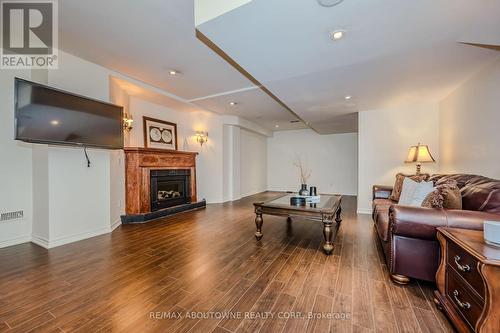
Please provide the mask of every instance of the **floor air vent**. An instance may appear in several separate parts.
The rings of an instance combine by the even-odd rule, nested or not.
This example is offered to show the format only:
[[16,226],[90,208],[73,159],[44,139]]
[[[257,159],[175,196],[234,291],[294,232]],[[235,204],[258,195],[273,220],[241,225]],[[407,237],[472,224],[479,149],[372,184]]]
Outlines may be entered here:
[[0,222],[12,220],[19,219],[23,218],[24,214],[24,211],[16,211],[14,212],[1,213],[0,216]]

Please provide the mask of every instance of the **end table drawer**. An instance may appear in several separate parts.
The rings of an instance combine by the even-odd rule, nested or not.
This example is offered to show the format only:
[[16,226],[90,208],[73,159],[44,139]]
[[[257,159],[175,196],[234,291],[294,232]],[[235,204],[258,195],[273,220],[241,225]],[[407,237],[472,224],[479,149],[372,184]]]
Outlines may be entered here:
[[455,271],[467,281],[474,290],[478,293],[480,297],[484,299],[484,287],[482,279],[477,269],[477,265],[478,261],[472,256],[454,243],[448,243],[448,252],[447,261],[448,265],[452,267]]
[[484,305],[463,283],[458,275],[452,270],[447,270],[446,275],[446,297],[454,304],[458,311],[473,329],[475,326],[483,310]]

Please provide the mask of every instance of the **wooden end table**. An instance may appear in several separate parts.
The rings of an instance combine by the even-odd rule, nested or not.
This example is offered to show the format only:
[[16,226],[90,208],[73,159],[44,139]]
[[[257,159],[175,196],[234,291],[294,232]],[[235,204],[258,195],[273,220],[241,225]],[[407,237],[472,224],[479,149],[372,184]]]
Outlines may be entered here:
[[342,195],[332,195],[322,194],[319,203],[311,204],[307,204],[304,206],[295,206],[290,204],[290,198],[297,194],[285,194],[265,202],[260,202],[254,203],[256,218],[255,220],[256,228],[255,236],[258,241],[263,237],[262,231],[263,219],[263,214],[287,217],[287,221],[290,222],[292,217],[302,217],[308,220],[322,222],[323,226],[324,243],[323,248],[326,254],[331,254],[334,247],[332,241],[337,232],[341,222],[341,205]]
[[484,242],[483,231],[438,227],[437,236],[441,246],[441,261],[436,276],[437,289],[434,293],[436,305],[445,312],[458,331],[462,333],[477,332],[485,332],[492,333],[500,332],[500,248]]

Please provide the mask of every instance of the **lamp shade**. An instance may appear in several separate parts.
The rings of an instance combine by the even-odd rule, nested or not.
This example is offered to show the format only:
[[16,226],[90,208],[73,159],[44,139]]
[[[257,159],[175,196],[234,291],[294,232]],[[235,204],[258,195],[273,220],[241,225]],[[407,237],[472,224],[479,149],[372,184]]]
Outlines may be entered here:
[[416,146],[411,146],[408,151],[408,155],[405,161],[407,163],[416,163],[435,162],[435,160],[431,154],[427,145],[421,145],[420,143]]

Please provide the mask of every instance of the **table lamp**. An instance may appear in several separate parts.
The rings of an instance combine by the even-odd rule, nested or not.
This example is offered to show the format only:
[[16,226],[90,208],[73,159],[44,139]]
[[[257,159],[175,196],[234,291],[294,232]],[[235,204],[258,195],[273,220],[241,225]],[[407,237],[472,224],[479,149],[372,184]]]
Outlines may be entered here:
[[435,160],[432,156],[427,145],[423,145],[419,143],[415,146],[411,146],[408,151],[408,155],[405,161],[405,163],[417,163],[416,168],[416,173],[418,176],[421,172],[421,163],[434,162],[435,162]]

